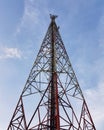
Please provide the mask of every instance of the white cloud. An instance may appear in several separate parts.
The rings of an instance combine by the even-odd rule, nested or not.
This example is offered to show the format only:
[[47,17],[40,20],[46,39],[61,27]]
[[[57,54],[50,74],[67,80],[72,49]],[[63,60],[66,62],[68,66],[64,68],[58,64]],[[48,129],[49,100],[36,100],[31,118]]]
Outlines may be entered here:
[[[98,57],[94,63],[93,69],[94,71],[92,72],[94,72],[92,76],[96,74],[98,82],[97,80],[97,82],[96,86],[90,89],[87,89],[85,92],[89,105],[91,114],[92,114],[96,128],[98,130],[103,130],[104,128],[104,113],[103,115],[104,111],[104,35],[103,37],[104,31],[104,9],[102,12],[101,18],[100,16],[99,22],[97,28],[97,35],[98,39],[97,43],[99,48],[99,59]],[[94,80],[93,81],[94,83]]]
[[39,22],[39,16],[38,18],[39,14],[39,9],[35,7],[34,0],[25,0],[24,5],[24,12],[20,22],[17,27],[16,34],[21,32],[21,31],[23,28],[28,29],[32,29],[35,25],[36,24]]
[[[83,88],[83,92],[89,108],[89,110],[92,116],[92,118],[94,122],[96,129],[97,130],[103,130],[104,128],[103,124],[104,124],[104,93],[104,58],[103,51],[104,53],[104,48],[100,48],[100,50],[98,47],[99,51],[98,49],[99,54],[95,55],[94,56],[92,52],[93,58],[92,62],[87,62],[92,60],[91,59],[91,55],[87,61],[88,56],[85,58],[83,58],[83,55],[76,60],[75,66],[77,70],[76,76],[79,72],[79,83],[81,84],[81,88]],[[101,47],[101,44],[97,46],[99,47],[99,46]],[[102,46],[104,47],[103,43]],[[93,57],[95,56],[96,58]],[[82,47],[81,49],[83,49]]]
[[[85,98],[88,104],[89,110],[92,116],[92,118],[94,122],[95,126],[97,130],[103,130],[104,126],[103,127],[104,119],[104,113],[103,115],[104,111],[104,56],[102,55],[101,55],[104,50],[104,48],[101,49],[103,50],[99,50],[99,56],[101,57],[98,57],[96,55],[92,55],[94,56],[92,57],[96,56],[93,61],[92,62],[88,62],[87,59],[85,61],[82,55],[79,60],[78,59],[76,64],[77,71],[76,76],[79,72],[79,80],[80,78],[79,83],[80,83],[82,88],[83,88],[83,92],[85,96]],[[89,56],[89,61],[91,61],[90,58]]]
[[0,59],[14,58],[21,58],[22,54],[20,50],[18,48],[14,48],[2,47],[0,50]]
[[97,129],[99,130],[102,129],[102,124],[104,121],[104,113],[103,115],[104,111],[104,81],[101,81],[98,85],[98,87],[89,89],[88,88],[85,92],[86,97],[88,101],[87,100],[88,104],[88,105],[90,109],[91,114],[93,118],[96,128]]
[[104,57],[104,10],[103,8],[102,14],[99,20],[98,26],[97,27],[97,31],[98,43],[101,50],[101,53]]

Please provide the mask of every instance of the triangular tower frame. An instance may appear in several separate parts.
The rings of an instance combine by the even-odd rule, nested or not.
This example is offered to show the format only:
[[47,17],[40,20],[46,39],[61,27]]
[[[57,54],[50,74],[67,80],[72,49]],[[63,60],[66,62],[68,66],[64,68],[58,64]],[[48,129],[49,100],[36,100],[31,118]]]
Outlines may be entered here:
[[34,63],[28,78],[17,105],[7,130],[96,130],[86,102],[82,92],[75,74],[71,64],[65,48],[59,32],[59,29],[56,24],[55,19],[58,16],[52,15],[51,16],[51,22],[38,54],[36,59]]

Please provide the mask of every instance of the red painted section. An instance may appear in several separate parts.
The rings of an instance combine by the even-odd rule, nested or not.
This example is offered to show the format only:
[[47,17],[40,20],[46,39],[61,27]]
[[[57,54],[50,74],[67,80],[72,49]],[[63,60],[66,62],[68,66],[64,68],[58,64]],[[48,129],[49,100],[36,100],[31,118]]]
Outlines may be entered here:
[[58,95],[58,91],[57,78],[57,73],[55,71],[53,75],[54,88],[54,92],[55,96],[54,94],[55,98],[55,118],[54,116],[55,122],[55,126],[57,130],[60,130],[60,123],[59,112],[59,108]]

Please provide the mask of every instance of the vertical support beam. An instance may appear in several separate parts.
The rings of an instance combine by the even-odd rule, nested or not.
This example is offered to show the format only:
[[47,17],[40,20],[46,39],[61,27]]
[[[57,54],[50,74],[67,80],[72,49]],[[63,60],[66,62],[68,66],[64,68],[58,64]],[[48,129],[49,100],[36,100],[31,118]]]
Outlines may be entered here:
[[52,75],[51,80],[52,84],[51,85],[51,113],[50,117],[51,115],[50,119],[51,117],[50,124],[50,128],[51,126],[50,130],[60,130],[60,126],[59,113],[59,109],[58,96],[58,92],[57,79],[56,64],[56,56],[55,41],[55,36],[54,32],[55,34],[54,30],[55,22],[54,24],[55,20],[55,18],[58,16],[51,15],[51,21],[52,19],[51,24],[51,29],[52,27],[51,32],[52,30],[51,35],[52,49],[52,64],[51,62],[52,68],[52,73],[51,77]]

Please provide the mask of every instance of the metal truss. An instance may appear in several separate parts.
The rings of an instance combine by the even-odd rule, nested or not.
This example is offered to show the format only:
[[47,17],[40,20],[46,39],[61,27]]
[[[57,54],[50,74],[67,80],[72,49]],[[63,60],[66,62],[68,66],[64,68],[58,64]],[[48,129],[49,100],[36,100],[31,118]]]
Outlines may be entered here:
[[65,48],[59,32],[59,30],[55,22],[55,20],[56,16],[52,15],[51,16],[51,22],[49,26],[48,30],[40,48],[39,52],[31,70],[28,78],[17,105],[7,130],[96,130],[84,97],[71,64]]

